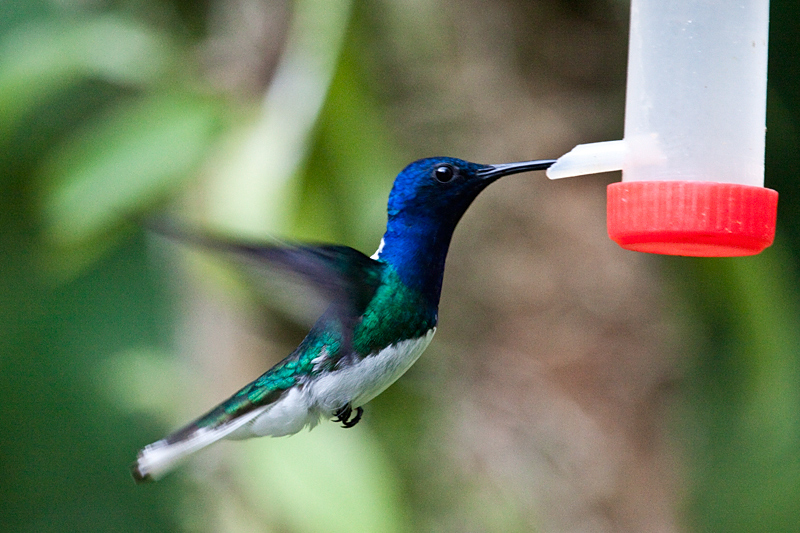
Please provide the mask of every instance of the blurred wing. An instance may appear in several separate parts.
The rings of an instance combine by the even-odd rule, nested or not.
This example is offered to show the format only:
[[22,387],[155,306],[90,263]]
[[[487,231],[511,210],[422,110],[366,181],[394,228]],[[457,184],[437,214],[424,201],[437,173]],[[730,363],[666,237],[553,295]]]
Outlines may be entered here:
[[[381,281],[384,264],[348,246],[323,244],[259,243],[181,227],[174,223],[160,221],[148,227],[157,233],[184,242],[223,253],[235,261],[258,284],[265,285],[264,280],[279,277],[283,272],[300,279],[322,297],[330,307],[330,311],[346,326],[352,324],[364,311],[374,295]],[[344,326],[343,331],[349,332],[350,328]]]

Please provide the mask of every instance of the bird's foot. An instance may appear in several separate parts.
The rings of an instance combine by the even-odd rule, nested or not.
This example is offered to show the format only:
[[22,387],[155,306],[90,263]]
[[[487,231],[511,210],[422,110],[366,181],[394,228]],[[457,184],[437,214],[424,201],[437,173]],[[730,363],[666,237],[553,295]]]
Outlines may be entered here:
[[351,417],[353,410],[352,406],[348,403],[334,413],[335,417],[332,421],[337,422],[341,422],[343,428],[352,428],[359,422],[363,414],[363,408],[358,406],[355,410],[355,415]]

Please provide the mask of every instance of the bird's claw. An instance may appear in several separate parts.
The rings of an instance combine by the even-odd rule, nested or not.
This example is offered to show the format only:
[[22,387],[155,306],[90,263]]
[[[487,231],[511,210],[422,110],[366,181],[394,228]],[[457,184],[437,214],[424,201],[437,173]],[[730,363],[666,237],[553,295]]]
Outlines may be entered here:
[[353,413],[353,407],[349,404],[347,404],[334,413],[335,417],[332,421],[337,422],[341,422],[343,428],[352,428],[359,422],[363,414],[363,408],[359,406],[355,410],[355,415],[351,417]]

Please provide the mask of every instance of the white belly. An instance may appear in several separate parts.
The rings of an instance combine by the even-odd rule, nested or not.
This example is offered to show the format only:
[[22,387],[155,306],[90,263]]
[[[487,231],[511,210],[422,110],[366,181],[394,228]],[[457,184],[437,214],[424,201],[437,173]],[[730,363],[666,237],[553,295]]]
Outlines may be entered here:
[[269,406],[263,407],[253,419],[228,436],[229,440],[262,436],[283,436],[296,433],[307,426],[314,427],[322,417],[331,417],[335,411],[348,404],[355,408],[361,406],[382,392],[409,369],[429,345],[436,328],[432,328],[426,335],[395,344],[344,369],[331,372],[312,381],[302,388],[293,388],[280,400]]
[[346,404],[356,407],[361,406],[382,392],[408,370],[425,350],[431,341],[436,329],[432,328],[427,334],[421,337],[400,342],[390,346],[376,354],[365,358],[350,367],[327,374],[310,384],[308,393],[314,404],[322,411],[323,415],[332,413]]

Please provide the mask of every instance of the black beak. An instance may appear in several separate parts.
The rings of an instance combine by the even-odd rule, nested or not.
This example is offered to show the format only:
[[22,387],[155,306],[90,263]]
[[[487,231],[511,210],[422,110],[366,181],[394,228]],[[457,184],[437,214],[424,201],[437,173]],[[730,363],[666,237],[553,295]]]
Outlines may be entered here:
[[534,160],[532,161],[527,161],[493,165],[489,165],[477,171],[477,176],[483,179],[494,180],[504,176],[523,172],[544,170],[550,167],[557,160]]

